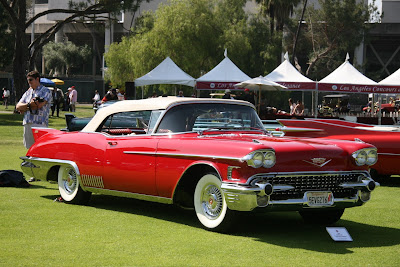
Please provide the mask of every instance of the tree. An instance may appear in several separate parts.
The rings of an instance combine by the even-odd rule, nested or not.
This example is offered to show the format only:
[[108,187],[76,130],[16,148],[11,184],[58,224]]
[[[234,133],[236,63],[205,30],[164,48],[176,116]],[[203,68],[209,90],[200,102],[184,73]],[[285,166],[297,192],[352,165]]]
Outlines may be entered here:
[[[28,69],[32,69],[34,60],[40,50],[45,44],[49,42],[56,32],[64,25],[78,19],[91,19],[90,15],[118,12],[122,10],[131,10],[136,11],[144,0],[126,0],[122,1],[108,0],[88,0],[75,2],[70,0],[70,9],[50,9],[37,14],[31,18],[27,18],[27,1],[21,0],[0,0],[0,4],[4,9],[9,19],[9,25],[13,30],[15,35],[14,48],[13,69],[14,85],[16,89],[16,94],[17,98],[21,97],[23,91],[27,86],[25,75]],[[28,44],[25,38],[25,30],[40,17],[54,13],[64,13],[69,15],[65,20],[57,22],[44,33],[35,39],[33,43]]]
[[[355,0],[343,0],[339,1],[333,0],[319,0],[320,8],[316,8],[313,6],[309,6],[306,11],[305,18],[306,24],[302,31],[298,44],[299,45],[298,54],[306,55],[308,67],[305,74],[311,78],[316,79],[321,79],[342,63],[347,52],[352,53],[357,46],[361,43],[367,32],[373,26],[368,22],[371,14],[375,14],[377,9],[370,5],[366,5],[363,1],[359,2]],[[295,30],[293,26],[298,24],[293,22],[288,28],[290,33],[286,42],[286,48],[290,51],[293,44]],[[294,21],[298,21],[297,17]]]
[[3,69],[2,70],[6,67],[10,66],[13,56],[13,33],[7,22],[7,19],[6,14],[4,9],[0,4],[0,55],[1,53],[0,62],[0,69]]
[[60,43],[50,42],[43,47],[43,54],[45,58],[46,66],[49,69],[54,72],[58,72],[65,67],[66,69],[66,74],[69,75],[71,68],[76,67],[82,64],[91,57],[91,50],[87,45],[79,47],[69,41],[65,43]]
[[[295,7],[299,4],[300,0],[255,0],[260,6],[261,15],[266,18],[269,18],[270,33],[275,39],[282,40],[283,34],[283,30],[284,26],[289,20],[292,14]],[[275,57],[278,62],[281,58],[282,50],[277,48]],[[281,44],[277,47],[281,48]]]
[[251,76],[257,76],[265,73],[265,66],[276,66],[276,63],[269,54],[274,43],[270,37],[266,23],[260,23],[260,18],[256,17],[250,20],[243,8],[246,2],[245,0],[171,0],[165,5],[161,4],[155,13],[147,13],[137,23],[133,35],[123,38],[122,42],[112,44],[105,56],[108,68],[107,75],[113,84],[123,86],[126,81],[132,81],[150,71],[168,56],[187,73],[194,77],[198,77],[216,66],[223,58],[224,49],[227,49],[229,58],[246,73]]
[[270,30],[272,35],[276,31],[282,32],[284,24],[285,24],[292,14],[295,7],[299,4],[300,0],[255,0],[261,7],[261,13],[265,16],[269,16],[270,20]]

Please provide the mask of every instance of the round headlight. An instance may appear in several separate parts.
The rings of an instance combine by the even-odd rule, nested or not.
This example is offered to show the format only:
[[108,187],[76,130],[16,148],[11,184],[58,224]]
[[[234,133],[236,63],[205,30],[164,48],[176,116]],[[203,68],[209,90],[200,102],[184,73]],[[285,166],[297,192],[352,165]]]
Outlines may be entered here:
[[270,168],[274,166],[276,161],[275,153],[273,151],[270,151],[266,152],[264,156],[263,167],[268,168]]
[[366,164],[372,166],[370,165],[374,165],[377,162],[378,158],[377,151],[375,149],[371,149],[367,154],[367,160]]
[[355,159],[356,164],[359,166],[365,165],[367,161],[367,152],[366,154],[365,150],[361,150],[356,152],[353,154],[353,156]]
[[250,166],[254,168],[258,168],[262,166],[263,164],[264,156],[262,152],[257,152],[253,154],[252,158],[247,161],[248,166]]

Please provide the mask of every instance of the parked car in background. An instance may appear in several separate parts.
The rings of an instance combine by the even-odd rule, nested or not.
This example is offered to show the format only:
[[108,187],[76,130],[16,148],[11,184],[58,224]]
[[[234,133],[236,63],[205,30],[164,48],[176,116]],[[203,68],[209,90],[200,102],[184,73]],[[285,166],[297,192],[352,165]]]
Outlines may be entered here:
[[305,120],[278,120],[284,127],[280,128],[281,131],[285,132],[285,136],[307,137],[328,139],[345,140],[359,140],[363,142],[372,144],[377,148],[377,152],[379,156],[377,163],[371,166],[371,174],[374,179],[385,179],[392,175],[400,175],[400,127],[396,126],[377,126],[332,119],[307,119]]
[[227,231],[238,211],[298,211],[307,222],[330,224],[340,219],[345,209],[362,205],[370,199],[371,193],[377,185],[371,178],[367,168],[377,161],[376,148],[368,143],[350,141],[296,138],[276,138],[266,132],[252,104],[248,102],[235,100],[168,97],[121,101],[98,110],[95,115],[81,131],[69,132],[45,128],[33,128],[35,143],[23,158],[22,168],[25,173],[40,179],[58,182],[60,194],[66,203],[86,204],[92,193],[129,197],[193,208],[199,221],[204,228],[217,231]]
[[[378,111],[381,109],[382,112],[387,112],[385,113],[392,112],[398,112],[400,109],[400,100],[396,100],[391,103],[387,103],[381,104],[381,106],[379,109],[378,103],[375,103],[374,109],[376,110],[374,111]],[[363,108],[363,112],[368,113],[372,111],[371,105],[371,101],[369,104],[369,105]]]
[[333,116],[333,113],[345,113],[350,111],[349,104],[349,96],[347,95],[337,94],[339,95],[327,95],[323,97],[323,100],[322,105],[319,106],[319,114],[323,116]]

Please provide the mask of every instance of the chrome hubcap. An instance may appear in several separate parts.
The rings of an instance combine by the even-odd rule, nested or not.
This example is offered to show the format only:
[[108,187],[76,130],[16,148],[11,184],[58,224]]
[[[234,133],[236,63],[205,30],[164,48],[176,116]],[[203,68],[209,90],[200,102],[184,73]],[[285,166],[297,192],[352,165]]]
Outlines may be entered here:
[[219,189],[214,185],[208,185],[204,187],[201,198],[201,201],[204,213],[209,219],[217,219],[220,214],[222,210],[223,202],[223,197]]
[[68,194],[72,194],[76,189],[77,187],[77,180],[76,173],[72,168],[68,168],[64,173],[63,178],[63,183],[65,190]]

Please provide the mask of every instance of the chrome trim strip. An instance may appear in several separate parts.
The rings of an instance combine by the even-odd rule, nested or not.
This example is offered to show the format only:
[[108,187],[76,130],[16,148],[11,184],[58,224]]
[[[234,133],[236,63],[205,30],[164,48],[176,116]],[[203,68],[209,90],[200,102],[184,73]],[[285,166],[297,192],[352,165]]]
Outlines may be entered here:
[[236,181],[240,181],[240,179],[238,179],[232,178],[232,173],[234,169],[239,169],[242,167],[236,166],[229,166],[227,169],[227,179],[229,180]]
[[379,155],[383,155],[396,156],[400,156],[400,154],[390,153],[376,153]]
[[121,197],[126,197],[131,198],[148,201],[161,203],[166,204],[172,204],[173,200],[170,198],[162,197],[158,196],[154,196],[136,193],[114,190],[100,188],[90,187],[86,187],[87,191],[100,194],[116,196]]
[[273,185],[272,188],[273,186],[273,191],[287,191],[295,189],[295,187],[290,185],[279,184],[277,185]]
[[182,154],[168,153],[150,152],[130,151],[123,151],[123,153],[128,154],[134,154],[153,155],[159,156],[174,157],[186,157],[199,158],[216,159],[235,160],[242,162],[242,158],[231,157],[223,156],[212,156],[208,155],[190,154]]
[[278,176],[281,177],[302,176],[311,176],[309,175],[316,176],[316,175],[321,176],[339,175],[348,174],[357,174],[364,175],[366,179],[367,178],[371,179],[372,180],[370,175],[368,171],[364,170],[355,170],[351,171],[324,171],[304,172],[286,172],[278,173],[280,172],[270,173],[259,173],[252,176],[248,178],[246,184],[249,184],[252,180],[257,178],[259,177],[263,178],[264,177],[274,177]]
[[156,155],[156,152],[149,152],[133,151],[123,151],[124,154],[130,154],[145,155]]

